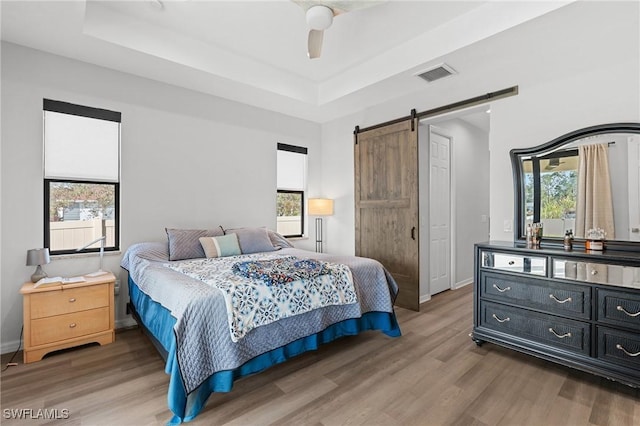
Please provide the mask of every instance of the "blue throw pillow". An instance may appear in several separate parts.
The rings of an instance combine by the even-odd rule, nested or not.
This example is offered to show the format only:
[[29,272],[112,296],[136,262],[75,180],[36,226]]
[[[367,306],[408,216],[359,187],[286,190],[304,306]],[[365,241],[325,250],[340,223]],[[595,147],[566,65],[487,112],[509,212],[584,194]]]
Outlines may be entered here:
[[237,235],[235,234],[227,234],[227,235],[212,237],[204,237],[198,238],[201,244],[207,258],[225,257],[228,256],[240,255],[241,251]]

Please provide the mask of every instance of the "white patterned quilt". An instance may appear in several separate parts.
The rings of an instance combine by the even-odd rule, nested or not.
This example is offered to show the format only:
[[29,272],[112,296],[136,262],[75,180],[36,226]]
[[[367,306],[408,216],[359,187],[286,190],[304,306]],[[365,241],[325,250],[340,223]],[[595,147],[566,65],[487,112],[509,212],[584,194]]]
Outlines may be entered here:
[[[312,260],[316,264],[308,265],[310,261],[288,255],[259,253],[255,254],[193,260],[169,263],[164,266],[210,285],[221,291],[225,300],[231,340],[237,342],[253,329],[286,318],[327,306],[352,304],[358,301],[350,268],[346,265]],[[251,277],[243,276],[241,272],[246,271],[249,266]],[[322,270],[318,273],[305,273],[315,269]],[[278,275],[268,275],[275,270]]]

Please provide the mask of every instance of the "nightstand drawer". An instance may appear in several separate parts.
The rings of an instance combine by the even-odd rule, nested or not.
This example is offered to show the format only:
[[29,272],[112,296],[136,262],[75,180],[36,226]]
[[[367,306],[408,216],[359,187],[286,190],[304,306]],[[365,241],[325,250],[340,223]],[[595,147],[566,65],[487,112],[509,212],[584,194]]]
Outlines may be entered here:
[[554,316],[537,313],[522,309],[481,301],[481,326],[486,328],[544,344],[586,355],[590,355],[590,324]]
[[75,288],[65,288],[61,291],[54,291],[31,294],[30,298],[31,310],[31,318],[34,319],[47,317],[92,309],[102,307],[110,306],[109,293],[109,284],[91,286]]
[[31,322],[31,345],[35,346],[83,336],[98,332],[105,331],[110,329],[110,322],[109,307],[101,308],[89,310],[46,318],[36,319]]
[[547,281],[486,272],[481,271],[481,297],[492,299],[557,314],[574,316],[583,319],[591,319],[591,288],[587,286],[566,284],[557,284]]

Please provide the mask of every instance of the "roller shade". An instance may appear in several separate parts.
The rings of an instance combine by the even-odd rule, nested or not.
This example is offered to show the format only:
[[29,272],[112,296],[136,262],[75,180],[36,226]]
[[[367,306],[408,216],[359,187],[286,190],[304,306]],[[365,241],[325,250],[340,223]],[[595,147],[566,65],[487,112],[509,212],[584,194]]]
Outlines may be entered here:
[[119,113],[86,107],[54,101],[45,100],[44,107],[44,179],[64,179],[84,181],[118,182],[119,174],[120,126]]

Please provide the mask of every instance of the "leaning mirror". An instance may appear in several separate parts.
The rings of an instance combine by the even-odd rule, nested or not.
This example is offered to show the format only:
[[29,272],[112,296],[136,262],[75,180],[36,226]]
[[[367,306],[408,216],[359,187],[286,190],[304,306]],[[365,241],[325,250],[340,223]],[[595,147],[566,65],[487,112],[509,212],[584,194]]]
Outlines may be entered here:
[[583,243],[588,229],[599,229],[607,233],[605,237],[608,249],[631,250],[640,250],[640,123],[616,123],[589,127],[572,132],[536,147],[525,149],[514,149],[510,152],[514,178],[515,240],[525,240],[525,230],[528,223],[543,223],[543,243],[561,244],[566,231],[571,230],[578,244]]

